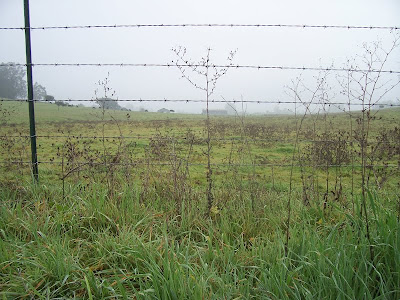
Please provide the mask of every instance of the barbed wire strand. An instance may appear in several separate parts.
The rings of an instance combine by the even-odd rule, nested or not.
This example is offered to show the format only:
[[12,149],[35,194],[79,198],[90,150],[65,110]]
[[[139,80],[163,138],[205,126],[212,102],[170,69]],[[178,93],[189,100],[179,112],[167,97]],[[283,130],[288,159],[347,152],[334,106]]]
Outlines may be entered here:
[[[150,102],[169,103],[167,102],[176,103],[207,103],[206,99],[151,99],[147,98],[131,99],[113,99],[60,99],[56,101],[68,103],[69,102],[89,102],[93,103],[104,102]],[[280,100],[224,100],[213,99],[207,101],[211,103],[228,103],[265,104],[302,104],[306,105],[310,104],[319,105],[344,105],[349,106],[349,102],[333,102],[329,101],[315,102],[306,101],[302,102],[298,101]],[[375,103],[367,104],[360,102],[359,103],[355,102],[356,103],[350,103],[350,106],[361,106],[368,107],[381,106],[396,107],[400,107],[400,102],[399,104],[389,103],[381,103],[379,102]],[[52,102],[39,99],[28,100],[26,99],[0,99],[0,102],[26,102],[30,101],[46,103],[51,104],[57,104],[56,102]],[[127,110],[121,110],[124,111],[129,111]]]
[[[39,139],[66,139],[85,140],[85,139],[102,140],[103,139],[107,141],[115,139],[124,140],[124,139],[153,140],[162,140],[178,142],[187,143],[192,141],[197,143],[200,142],[206,142],[208,138],[198,137],[168,137],[155,135],[151,136],[143,136],[139,135],[135,136],[94,136],[72,135],[36,135],[35,137]],[[254,138],[250,138],[233,137],[229,138],[213,138],[210,140],[217,142],[226,142],[241,141],[245,142],[284,143],[294,143],[296,140],[286,139],[276,139]],[[337,142],[349,144],[354,143],[362,143],[356,139],[349,141],[351,140],[317,139],[306,139],[304,140],[299,140],[299,142],[308,143],[337,143]],[[0,139],[28,139],[33,136],[27,135],[0,135]],[[400,144],[400,141],[385,141],[369,140],[368,143],[371,144],[393,144],[397,145]]]
[[[210,165],[217,167],[280,167],[293,167],[297,168],[304,167],[308,167],[312,168],[317,167],[355,167],[360,168],[364,167],[369,168],[375,167],[386,168],[399,168],[399,165],[395,164],[369,165],[362,165],[340,164],[294,164],[296,165],[288,164],[265,163],[249,164],[227,163],[213,163]],[[109,162],[96,162],[86,161],[84,162],[75,162],[73,166],[81,164],[83,166],[141,166],[139,165],[148,166],[170,166],[174,164],[168,162],[164,163],[134,162],[125,163]],[[0,164],[8,164],[31,165],[33,162],[25,161],[0,161]],[[61,165],[69,165],[65,162],[53,161],[38,161],[38,164]],[[207,163],[185,163],[185,165],[192,166],[207,166]]]
[[44,30],[67,29],[95,29],[108,28],[112,29],[121,28],[152,28],[156,27],[163,28],[188,28],[192,27],[223,28],[290,28],[313,29],[325,29],[368,30],[387,30],[392,31],[400,29],[400,26],[376,26],[360,25],[362,26],[354,25],[333,25],[287,24],[250,24],[204,23],[184,23],[182,24],[126,24],[100,25],[67,25],[45,26],[17,27],[0,27],[0,30],[23,30],[27,29],[34,30]]
[[[245,69],[268,70],[281,70],[304,71],[323,71],[330,72],[328,71],[341,72],[368,73],[391,74],[400,74],[400,71],[396,70],[367,69],[347,68],[318,67],[314,67],[282,66],[273,66],[251,65],[229,65],[207,64],[209,65],[201,64],[194,64],[154,63],[35,63],[29,64],[33,67],[150,67],[154,68],[161,67],[159,68],[184,67],[196,68],[203,67],[225,69]],[[17,66],[27,66],[27,64],[19,63],[1,63],[0,67]]]

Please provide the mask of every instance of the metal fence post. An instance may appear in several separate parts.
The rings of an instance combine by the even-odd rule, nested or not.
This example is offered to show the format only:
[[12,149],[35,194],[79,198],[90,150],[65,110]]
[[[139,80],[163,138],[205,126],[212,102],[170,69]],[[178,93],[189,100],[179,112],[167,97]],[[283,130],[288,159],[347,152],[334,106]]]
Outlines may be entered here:
[[32,69],[31,46],[30,25],[29,4],[29,0],[24,0],[24,8],[25,30],[25,34],[26,56],[27,78],[28,97],[29,111],[30,134],[31,144],[31,149],[32,171],[35,182],[38,182],[39,178],[38,171],[37,148],[36,143],[36,137],[35,122],[33,88]]

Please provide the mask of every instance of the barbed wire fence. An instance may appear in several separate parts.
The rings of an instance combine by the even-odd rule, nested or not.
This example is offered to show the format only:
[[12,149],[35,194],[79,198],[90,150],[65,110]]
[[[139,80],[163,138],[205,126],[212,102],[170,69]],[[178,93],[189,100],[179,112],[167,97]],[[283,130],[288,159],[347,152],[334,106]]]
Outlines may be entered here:
[[[31,129],[30,134],[8,134],[0,135],[5,150],[11,158],[0,161],[2,167],[18,166],[31,166],[35,180],[39,178],[38,165],[62,166],[60,178],[64,181],[72,173],[82,171],[86,168],[105,167],[98,172],[108,172],[107,168],[119,167],[172,167],[176,181],[177,169],[183,167],[204,167],[208,165],[200,155],[196,160],[192,158],[194,145],[204,146],[207,141],[197,127],[197,133],[191,135],[170,133],[162,134],[158,128],[154,134],[125,134],[119,127],[119,123],[124,121],[111,119],[99,118],[100,123],[114,122],[118,128],[120,135],[108,135],[103,131],[102,135],[82,134],[35,134],[34,104],[43,100],[34,98],[32,80],[28,78],[28,99],[1,99],[0,102],[28,102],[30,107]],[[325,170],[328,178],[330,169],[346,168],[354,173],[354,169],[372,169],[377,182],[386,180],[389,175],[400,170],[400,142],[398,128],[389,134],[378,135],[367,141],[372,153],[377,153],[366,162],[362,159],[354,159],[354,153],[364,147],[364,138],[351,132],[346,138],[342,132],[336,134],[329,131],[319,134],[306,133],[299,139],[293,138],[293,127],[298,131],[297,118],[293,118],[292,130],[282,137],[279,133],[269,135],[275,129],[262,125],[252,131],[250,124],[245,124],[238,113],[235,118],[239,119],[239,129],[232,128],[234,137],[225,136],[218,132],[218,126],[228,126],[225,117],[215,118],[216,128],[213,132],[212,141],[215,147],[233,146],[228,155],[214,159],[210,166],[220,168],[248,168],[247,175],[255,171],[251,168],[299,168],[301,181],[306,185],[305,168]],[[29,71],[36,67],[54,68],[71,67],[76,68],[95,67],[148,68],[196,68],[270,70],[274,71],[285,70],[299,71],[351,73],[400,75],[400,70],[377,68],[344,68],[301,66],[183,63],[87,63],[83,62],[65,63],[32,63],[27,55],[27,63],[1,63],[0,67],[24,66]],[[65,30],[99,30],[109,28],[130,28],[134,30],[146,28],[185,28],[196,27],[233,29],[243,27],[255,30],[260,29],[279,28],[313,30],[372,30],[398,32],[400,27],[376,26],[278,24],[136,24],[102,25],[74,25],[29,27],[29,12],[25,11],[26,27],[0,27],[0,30],[11,31],[25,30],[27,54],[30,50],[30,31]],[[347,100],[332,101],[324,98],[314,101],[259,99],[242,100],[151,98],[128,98],[116,100],[120,102],[193,103],[266,104],[285,104],[300,105],[308,109],[313,104],[338,107],[344,111],[350,113],[350,106],[359,107],[359,111],[349,116],[355,120],[375,106],[400,107],[400,104],[381,102],[351,102]],[[259,154],[258,161],[254,158],[257,154],[252,152],[250,146],[271,144],[275,148],[279,144],[291,154],[299,150],[299,142],[308,150],[308,154],[296,154],[296,162],[285,159],[275,161]],[[128,140],[135,141],[146,140],[149,148],[153,142],[153,150],[148,148],[142,154],[132,151],[129,157],[122,158],[123,154],[132,144],[121,144]],[[57,147],[48,145],[51,140],[55,144],[63,143],[62,150],[59,145],[50,155],[43,155],[44,159],[38,159],[42,153],[37,153],[36,139],[50,147]],[[31,143],[31,162],[26,159],[26,148],[16,156],[15,144],[22,140]],[[65,103],[96,103],[97,99],[57,99]],[[103,153],[89,145],[97,141],[103,144]],[[177,147],[180,143],[188,146],[179,153]],[[327,121],[325,111],[324,116],[314,122],[324,121],[326,127]],[[234,150],[243,153],[232,158]],[[147,151],[155,155],[150,160]],[[102,101],[117,101],[114,99],[103,99]],[[397,163],[394,158],[396,154],[399,158]],[[287,145],[292,145],[288,151]],[[318,158],[313,160],[312,155]]]
[[239,27],[256,28],[292,28],[315,29],[345,29],[378,30],[393,31],[400,30],[400,27],[394,26],[365,26],[343,25],[328,25],[294,24],[229,24],[207,23],[201,24],[187,23],[185,24],[127,24],[103,25],[99,24],[95,25],[77,25],[55,26],[24,27],[0,27],[0,30],[24,30],[28,29],[33,30],[65,29],[89,29],[122,28],[135,28],[158,27],[162,28],[185,27],[220,27],[235,28]]

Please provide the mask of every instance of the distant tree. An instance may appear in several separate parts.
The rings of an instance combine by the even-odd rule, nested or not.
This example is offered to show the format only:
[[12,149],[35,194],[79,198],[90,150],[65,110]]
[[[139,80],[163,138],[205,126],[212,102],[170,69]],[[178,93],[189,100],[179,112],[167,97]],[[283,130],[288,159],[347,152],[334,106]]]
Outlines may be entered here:
[[122,107],[119,105],[117,100],[109,98],[98,98],[100,99],[96,99],[96,103],[101,107],[99,108],[105,109],[118,110],[122,110]]
[[35,81],[34,88],[34,99],[37,100],[45,100],[46,98],[47,93],[45,87],[36,82]]
[[26,97],[26,83],[25,79],[26,73],[24,67],[20,65],[16,65],[13,63],[2,63],[0,66],[0,97],[5,98],[12,99],[16,99]]
[[[0,64],[0,98],[16,99],[21,98],[26,98],[27,94],[26,71],[24,67],[11,62],[12,63],[4,63]],[[45,87],[36,82],[34,85],[34,98],[37,100],[45,100],[47,93]]]
[[60,106],[68,106],[70,105],[66,102],[64,102],[60,100],[55,100],[55,103],[58,107],[58,111],[60,108]]
[[46,95],[45,97],[45,101],[50,102],[54,102],[55,101],[55,97],[51,95]]

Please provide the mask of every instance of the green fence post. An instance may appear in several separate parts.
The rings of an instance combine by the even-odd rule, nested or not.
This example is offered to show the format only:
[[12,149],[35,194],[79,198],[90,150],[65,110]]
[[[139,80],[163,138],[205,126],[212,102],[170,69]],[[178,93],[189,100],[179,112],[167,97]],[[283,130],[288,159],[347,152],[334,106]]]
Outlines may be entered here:
[[36,141],[36,137],[35,122],[33,88],[32,69],[31,46],[30,25],[29,4],[29,0],[24,0],[24,7],[25,29],[25,34],[26,56],[27,78],[28,95],[29,113],[30,132],[32,164],[32,172],[36,183],[39,179],[38,170],[37,150]]

